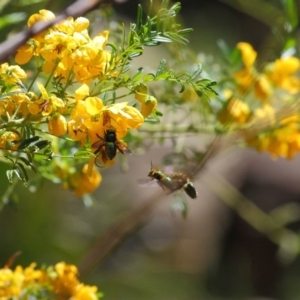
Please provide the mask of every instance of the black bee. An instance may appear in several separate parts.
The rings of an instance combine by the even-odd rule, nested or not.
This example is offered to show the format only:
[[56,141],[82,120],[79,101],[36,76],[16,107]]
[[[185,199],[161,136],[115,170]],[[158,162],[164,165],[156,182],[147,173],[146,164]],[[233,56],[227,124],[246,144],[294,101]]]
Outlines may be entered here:
[[[97,134],[100,140],[94,143],[93,142],[92,148],[98,148],[93,152],[96,156],[100,151],[103,153],[102,157],[104,162],[107,160],[111,160],[116,156],[117,150],[121,152],[123,154],[131,154],[131,152],[125,145],[125,144],[118,140],[116,136],[116,130],[112,127],[111,127],[105,131],[104,139]],[[104,151],[101,151],[104,147]]]
[[197,197],[198,193],[195,187],[188,177],[184,173],[176,172],[170,175],[168,175],[162,171],[157,169],[154,169],[151,162],[151,169],[148,174],[148,176],[157,181],[157,182],[163,189],[166,188],[172,191],[178,190],[183,188],[187,195],[193,199]]

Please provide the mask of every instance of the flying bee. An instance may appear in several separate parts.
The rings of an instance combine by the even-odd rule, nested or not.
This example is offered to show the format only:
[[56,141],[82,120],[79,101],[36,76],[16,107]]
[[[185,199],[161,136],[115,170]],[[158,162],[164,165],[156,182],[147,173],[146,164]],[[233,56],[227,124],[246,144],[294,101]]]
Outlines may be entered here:
[[[117,139],[116,132],[116,130],[112,127],[108,128],[105,132],[104,138],[103,138],[97,134],[99,141],[96,142],[92,144],[92,148],[97,148],[94,152],[95,156],[101,152],[103,161],[111,160],[116,156],[117,150],[123,154],[131,154],[131,151],[127,148],[125,144]],[[103,152],[103,148],[104,146],[104,150]]]
[[172,191],[183,189],[189,197],[193,199],[197,197],[197,192],[195,187],[186,174],[180,172],[176,172],[170,175],[168,175],[162,171],[157,169],[154,169],[151,162],[151,170],[149,171],[148,176],[157,181],[158,185],[159,185],[164,189],[166,188]]

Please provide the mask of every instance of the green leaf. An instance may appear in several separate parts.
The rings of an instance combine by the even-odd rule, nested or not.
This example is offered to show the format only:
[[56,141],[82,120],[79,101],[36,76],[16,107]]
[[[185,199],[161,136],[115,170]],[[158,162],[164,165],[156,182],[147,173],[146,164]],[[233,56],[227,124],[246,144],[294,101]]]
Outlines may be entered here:
[[130,76],[127,74],[126,73],[123,77],[122,81],[124,82],[122,83],[128,83],[126,82],[130,81]]
[[129,53],[128,57],[130,60],[141,55],[144,51],[144,49],[142,48],[138,48],[134,49],[134,51]]
[[169,73],[165,72],[166,73],[160,74],[160,75],[155,77],[156,80],[166,80],[171,77]]
[[142,26],[142,22],[143,10],[141,5],[139,3],[138,6],[137,16],[136,29],[139,34],[141,31]]
[[157,110],[155,110],[155,115],[159,117],[162,117],[163,115],[163,113]]
[[122,70],[122,74],[126,73],[131,69],[131,65],[130,64],[126,64],[123,68]]
[[180,2],[176,2],[170,9],[171,13],[173,11],[175,15],[179,13],[181,9],[181,4]]
[[19,162],[17,162],[15,166],[15,170],[18,170],[16,171],[15,172],[21,180],[25,183],[27,183],[28,179],[27,171],[26,170],[23,164]]
[[135,75],[133,76],[132,81],[134,82],[138,81],[142,78],[143,74],[142,75],[143,71],[143,68],[138,68],[138,69]]
[[20,160],[28,167],[35,173],[36,173],[36,169],[34,165],[29,161],[25,158],[23,157],[19,157],[19,161]]
[[147,46],[151,47],[152,46],[157,46],[161,43],[154,41],[150,40],[152,41],[145,42],[144,45]]
[[299,21],[298,18],[297,10],[297,6],[294,0],[286,0],[282,2],[285,4],[285,7],[284,7],[289,19],[289,21],[293,30],[297,27]]
[[33,146],[37,148],[39,149],[36,151],[38,151],[51,145],[51,141],[49,140],[42,140],[37,142],[33,145]]
[[18,150],[22,150],[26,148],[30,145],[34,143],[35,142],[36,142],[42,138],[38,136],[34,136],[34,137],[29,138],[22,141],[18,147]]
[[143,80],[146,82],[151,81],[153,81],[155,77],[155,75],[151,73],[148,73],[148,74],[144,76]]
[[180,35],[185,35],[193,32],[194,30],[191,28],[187,28],[185,29],[179,30],[176,32]]
[[79,150],[81,151],[77,151],[74,155],[75,158],[89,158],[93,156],[95,156],[93,152],[88,150]]
[[202,71],[202,67],[200,64],[196,67],[198,68],[191,74],[191,80],[195,80],[201,73]]
[[7,26],[14,24],[16,24],[26,19],[27,17],[26,13],[20,12],[21,13],[16,12],[8,15],[6,15],[0,18],[0,29],[1,29]]
[[163,73],[164,73],[166,64],[166,60],[164,59],[162,59],[159,64],[156,74],[156,77]]
[[161,42],[167,43],[171,43],[172,41],[172,39],[165,37],[161,36],[157,36],[153,38],[152,41]]
[[7,178],[10,184],[12,184],[13,180],[13,176],[14,172],[13,170],[7,170],[6,173]]
[[14,161],[10,156],[4,155],[3,157],[12,163],[14,163]]
[[185,85],[180,82],[177,82],[180,84],[181,88],[179,91],[179,93],[183,93],[185,89]]

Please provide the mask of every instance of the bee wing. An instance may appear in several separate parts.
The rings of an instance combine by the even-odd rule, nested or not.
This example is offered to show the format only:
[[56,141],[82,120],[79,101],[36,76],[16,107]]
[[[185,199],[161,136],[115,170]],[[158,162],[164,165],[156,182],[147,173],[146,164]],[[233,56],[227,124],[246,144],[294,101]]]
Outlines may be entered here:
[[116,141],[116,145],[119,151],[123,154],[127,154],[131,155],[131,153],[130,149],[129,149],[124,145],[126,144],[124,144],[120,141]]
[[158,181],[154,179],[151,180],[147,179],[139,179],[138,182],[139,182],[139,186],[146,187],[157,187],[158,185]]
[[108,112],[106,111],[104,111],[103,114],[103,127],[105,128],[109,128],[111,123],[110,120],[110,116]]
[[102,148],[105,144],[105,141],[101,140],[99,140],[92,144],[91,148],[97,149],[94,151],[94,154],[98,154]]
[[170,176],[172,180],[172,182],[174,189],[175,190],[183,188],[183,187],[189,180],[186,174],[178,172],[176,172],[171,175]]

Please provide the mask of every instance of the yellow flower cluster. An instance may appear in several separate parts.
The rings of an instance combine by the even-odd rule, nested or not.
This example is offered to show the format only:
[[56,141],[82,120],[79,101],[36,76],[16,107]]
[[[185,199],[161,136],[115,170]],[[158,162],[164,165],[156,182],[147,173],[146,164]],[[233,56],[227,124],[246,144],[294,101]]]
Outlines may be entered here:
[[19,299],[29,299],[35,295],[35,299],[55,299],[60,300],[64,299],[81,300],[96,300],[102,297],[101,293],[97,292],[97,287],[85,285],[79,282],[78,277],[78,271],[76,266],[72,265],[68,265],[63,262],[57,264],[53,267],[49,267],[46,269],[36,269],[36,264],[34,263],[25,268],[18,266],[13,270],[9,268],[4,268],[0,269],[0,300]]
[[255,148],[259,151],[265,151],[271,154],[272,158],[282,157],[292,159],[300,150],[300,116],[298,113],[290,114],[287,118],[284,113],[282,116],[278,115],[273,107],[266,104],[261,108],[255,109],[252,121],[253,126],[241,131],[247,144],[248,145]]
[[[147,94],[147,89],[144,85],[135,89],[135,97],[141,104],[140,111],[126,102],[103,101],[99,96],[103,92],[100,87],[102,80],[108,80],[117,74],[117,68],[113,61],[111,53],[105,49],[109,32],[105,31],[92,38],[89,37],[88,31],[89,21],[85,18],[80,17],[75,20],[71,17],[66,20],[46,30],[30,39],[27,44],[19,48],[15,58],[17,64],[25,64],[35,57],[37,62],[41,64],[44,73],[50,77],[45,85],[33,78],[37,87],[35,92],[27,89],[23,82],[27,75],[19,66],[4,64],[0,65],[0,79],[1,87],[0,115],[2,119],[0,134],[0,146],[2,150],[15,151],[24,138],[24,127],[29,125],[36,129],[45,131],[44,124],[48,127],[46,132],[53,136],[60,137],[64,136],[69,141],[77,142],[86,149],[90,148],[95,155],[98,162],[107,166],[113,165],[116,152],[128,153],[125,142],[119,141],[126,136],[128,130],[140,127],[144,122],[144,118],[155,112],[157,102],[155,98]],[[88,166],[74,167],[70,165],[67,171],[56,166],[56,173],[66,187],[71,188],[78,195],[92,192],[101,183],[101,176],[98,171],[92,170],[90,162]],[[28,26],[31,27],[38,22],[52,20],[56,16],[49,10],[40,10],[38,14],[33,14],[28,21]],[[48,84],[53,77],[53,92],[49,92]],[[63,92],[59,93],[55,88],[55,84],[63,86]],[[9,128],[4,124],[6,120],[11,122]],[[89,85],[93,81],[93,89],[91,92]],[[76,91],[72,86],[76,85]],[[72,87],[71,92],[67,88]]]
[[[93,79],[98,78],[105,73],[109,72],[111,62],[111,53],[104,49],[106,45],[109,32],[107,31],[100,33],[91,39],[88,33],[89,20],[85,18],[80,17],[75,20],[70,16],[68,19],[54,26],[29,40],[26,45],[20,47],[16,55],[15,59],[18,64],[25,64],[34,56],[42,57],[45,61],[43,67],[43,71],[47,74],[53,72],[55,77],[62,77],[65,81],[74,73],[77,81],[81,83],[90,83]],[[29,28],[40,21],[48,21],[54,19],[55,15],[51,11],[45,10],[40,10],[39,13],[32,15],[27,22]]]
[[[260,151],[267,151],[274,157],[283,156],[281,157],[292,158],[296,153],[300,151],[300,115],[296,106],[289,103],[295,103],[296,99],[291,100],[300,90],[300,80],[296,74],[300,67],[300,60],[295,57],[287,57],[278,59],[273,62],[266,64],[260,73],[255,66],[257,53],[249,43],[241,42],[236,45],[240,52],[243,64],[243,69],[233,72],[233,76],[235,83],[235,93],[230,90],[224,90],[223,95],[225,100],[223,108],[218,115],[218,120],[243,136],[246,144]],[[285,110],[288,105],[290,108],[288,114]],[[288,101],[283,100],[288,97]]]
[[232,75],[236,81],[238,89],[243,93],[248,93],[253,89],[256,98],[264,102],[274,93],[275,89],[280,88],[291,94],[294,94],[298,92],[300,88],[300,79],[294,74],[299,70],[300,64],[300,60],[295,57],[287,57],[278,59],[271,63],[266,64],[261,73],[255,67],[257,53],[250,44],[243,42],[237,44],[237,48],[240,50],[244,66],[242,70],[236,72]]

